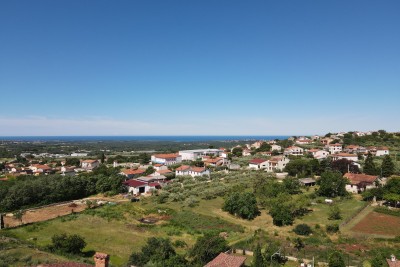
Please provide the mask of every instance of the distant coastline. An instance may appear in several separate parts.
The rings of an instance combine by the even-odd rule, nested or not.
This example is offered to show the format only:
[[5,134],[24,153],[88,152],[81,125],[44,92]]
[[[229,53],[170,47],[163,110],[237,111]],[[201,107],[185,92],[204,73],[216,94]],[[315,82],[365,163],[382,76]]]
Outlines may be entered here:
[[182,142],[188,142],[211,141],[230,141],[263,140],[286,139],[291,136],[277,135],[253,136],[249,135],[245,136],[228,136],[230,135],[222,136],[215,136],[209,135],[211,136],[0,136],[0,141],[13,141],[40,142],[40,141],[44,142],[49,141],[54,142],[58,141],[63,142],[86,141],[159,141]]

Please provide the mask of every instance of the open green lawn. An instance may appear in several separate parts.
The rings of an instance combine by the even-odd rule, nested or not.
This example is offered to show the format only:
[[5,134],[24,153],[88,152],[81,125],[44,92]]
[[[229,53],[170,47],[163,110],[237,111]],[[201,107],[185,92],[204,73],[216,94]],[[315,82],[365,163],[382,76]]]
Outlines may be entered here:
[[[87,245],[85,251],[97,251],[111,254],[111,265],[116,266],[123,266],[127,261],[131,252],[140,250],[149,237],[169,237],[173,241],[178,239],[186,242],[189,247],[193,245],[196,239],[203,231],[225,231],[229,234],[227,240],[230,245],[246,240],[252,236],[256,230],[262,229],[271,237],[284,239],[295,236],[292,232],[293,226],[277,227],[272,224],[272,219],[265,210],[261,210],[261,215],[251,221],[240,219],[221,210],[223,198],[217,198],[210,200],[201,200],[198,206],[193,208],[184,207],[181,203],[175,203],[157,204],[150,199],[137,203],[125,203],[118,205],[99,208],[78,214],[8,230],[12,234],[23,240],[33,242],[40,247],[50,244],[52,235],[60,233],[78,234],[85,238]],[[305,223],[312,225],[318,224],[323,225],[334,222],[328,220],[329,205],[325,204],[312,205],[313,211],[302,218],[296,219],[294,224]],[[343,219],[349,217],[362,206],[363,202],[353,199],[346,199],[337,203],[342,211]],[[171,217],[154,225],[143,227],[138,220],[149,213],[157,215],[158,210],[165,210]],[[177,253],[185,253],[186,248],[179,248]]]
[[340,208],[342,219],[333,221],[328,219],[328,216],[331,205],[324,203],[318,203],[309,207],[314,211],[307,214],[302,218],[296,221],[296,223],[305,223],[310,225],[314,225],[318,224],[322,226],[325,225],[335,223],[340,223],[350,217],[366,204],[365,202],[352,198],[352,199],[334,200],[334,204],[335,204]]

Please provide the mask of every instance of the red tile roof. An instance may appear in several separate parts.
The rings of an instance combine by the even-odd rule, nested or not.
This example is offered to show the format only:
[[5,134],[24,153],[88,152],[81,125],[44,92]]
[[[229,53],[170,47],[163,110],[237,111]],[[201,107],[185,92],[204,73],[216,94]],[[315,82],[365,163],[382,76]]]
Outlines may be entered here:
[[155,171],[161,175],[162,174],[167,174],[173,172],[171,170],[167,169],[163,170]]
[[267,161],[268,160],[263,159],[255,158],[257,159],[250,160],[250,164],[257,164],[257,165]]
[[338,157],[359,157],[355,154],[345,153],[336,153],[338,154],[334,154],[333,156]]
[[210,262],[205,265],[205,267],[239,267],[243,266],[246,259],[246,257],[242,256],[238,256],[226,254],[224,253],[220,253],[219,255]]
[[141,174],[145,172],[145,170],[135,169],[137,170],[127,169],[125,170],[122,171],[122,172],[127,175],[132,175]]
[[84,160],[81,162],[86,163],[93,163],[99,161],[97,160],[93,160],[87,159],[89,160]]
[[205,168],[203,167],[193,167],[192,166],[191,171],[194,172],[200,173],[205,171]]
[[356,185],[362,183],[367,183],[371,184],[372,183],[379,177],[377,176],[363,174],[347,173],[344,176],[344,177],[349,179],[349,180],[352,185]]
[[154,154],[153,156],[157,158],[169,159],[170,158],[175,158],[179,156],[179,154],[174,153],[172,154]]
[[134,179],[126,181],[125,180],[124,185],[126,185],[132,187],[136,187],[148,185],[146,184],[148,183],[144,182]]
[[187,165],[183,165],[179,167],[175,170],[178,171],[184,171],[190,169],[190,166]]

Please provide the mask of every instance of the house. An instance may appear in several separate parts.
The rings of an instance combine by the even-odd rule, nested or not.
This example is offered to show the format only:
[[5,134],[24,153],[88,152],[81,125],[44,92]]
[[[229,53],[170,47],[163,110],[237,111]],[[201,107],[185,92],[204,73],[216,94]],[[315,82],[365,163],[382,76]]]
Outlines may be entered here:
[[311,137],[312,138],[310,139],[315,141],[320,139],[320,136],[318,135],[314,135]]
[[37,164],[31,164],[33,165],[29,166],[29,169],[33,171],[31,172],[38,173],[47,173],[51,172],[52,168],[51,167],[47,165]]
[[296,156],[303,155],[303,150],[304,152],[303,148],[295,146],[291,146],[287,148],[284,151],[284,155],[294,155]]
[[262,152],[258,152],[257,154],[264,156],[272,156],[272,152],[270,151],[264,151]]
[[377,147],[376,149],[375,156],[382,156],[389,155],[389,151],[388,147]]
[[334,144],[330,144],[326,146],[328,150],[331,153],[329,154],[334,154],[342,152],[342,144],[337,144],[338,143]]
[[151,156],[151,162],[156,164],[171,165],[176,164],[182,162],[182,158],[179,154],[175,153],[171,153],[173,154],[155,154]]
[[168,169],[161,169],[163,170],[159,170],[155,171],[152,175],[151,173],[151,176],[159,176],[172,175],[174,172]]
[[353,153],[358,154],[356,153],[361,153],[363,154],[367,152],[367,149],[364,147],[356,145],[350,145],[346,146],[343,150],[344,152],[349,153]]
[[194,167],[186,165],[183,165],[176,169],[175,174],[177,176],[183,176],[185,175],[194,177],[197,176],[201,176],[205,175],[209,176],[210,175],[210,171],[203,167]]
[[288,157],[284,156],[276,156],[271,158],[266,162],[265,167],[265,168],[267,172],[282,171],[290,160]]
[[121,171],[120,174],[126,177],[128,178],[126,179],[132,179],[136,177],[138,177],[144,173],[145,173],[145,170],[141,169],[125,169]]
[[168,167],[162,164],[160,164],[156,163],[158,164],[153,164],[153,168],[157,171],[162,170],[167,170],[168,168]]
[[226,253],[220,253],[218,256],[204,266],[205,267],[241,267],[245,266],[246,257],[244,256],[231,255]]
[[88,159],[89,160],[85,160],[81,161],[81,168],[87,170],[93,170],[93,169],[98,167],[100,166],[100,162],[98,160],[94,160]]
[[150,193],[152,190],[159,189],[161,188],[161,184],[159,182],[151,181],[144,181],[137,179],[133,179],[126,181],[122,184],[125,185],[128,189],[128,193],[130,193],[137,196],[137,195]]
[[344,153],[339,153],[331,155],[332,159],[332,160],[337,161],[335,160],[345,159],[356,162],[358,161],[358,155],[354,154]]
[[273,150],[280,152],[282,149],[283,148],[279,145],[274,144],[272,145],[271,146],[271,151],[275,151]]
[[396,259],[395,255],[392,254],[390,259],[386,259],[388,266],[389,267],[400,267],[400,261]]
[[346,189],[348,192],[355,193],[359,193],[371,188],[376,188],[375,183],[378,179],[378,176],[362,174],[348,173],[347,173],[343,176],[349,180],[349,184],[346,185]]
[[75,175],[75,171],[76,167],[74,166],[62,166],[61,169],[61,175],[65,176],[66,175]]
[[225,152],[223,150],[217,149],[198,149],[194,150],[187,150],[179,151],[179,154],[182,158],[182,160],[186,160],[195,161],[198,159],[200,159],[204,156],[211,156],[216,157],[220,156],[222,152]]
[[303,179],[299,179],[299,183],[304,186],[315,186],[316,184],[316,180],[311,178],[301,178]]
[[231,170],[240,170],[241,166],[239,164],[235,164],[231,163],[232,164],[228,164],[228,169]]
[[73,157],[87,157],[88,155],[88,153],[80,152],[73,152],[75,153],[71,153],[70,156]]
[[298,139],[294,142],[297,144],[301,145],[305,145],[313,143],[314,142],[309,139]]
[[267,160],[265,159],[261,159],[258,158],[250,160],[249,165],[249,169],[256,169],[254,170],[264,169],[266,168],[266,164]]
[[306,152],[308,153],[314,157],[316,159],[322,159],[326,158],[329,154],[327,151],[318,149],[311,149]]
[[220,157],[216,157],[218,158],[209,158],[204,160],[204,164],[207,166],[223,166],[228,164],[230,162],[224,158]]

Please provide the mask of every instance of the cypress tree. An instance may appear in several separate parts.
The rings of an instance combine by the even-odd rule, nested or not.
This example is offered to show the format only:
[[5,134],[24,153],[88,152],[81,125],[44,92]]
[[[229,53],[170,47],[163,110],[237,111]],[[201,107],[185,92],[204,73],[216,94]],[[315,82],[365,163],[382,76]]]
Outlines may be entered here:
[[375,175],[376,173],[376,168],[375,163],[374,163],[372,154],[369,152],[365,161],[363,170],[365,174],[371,175]]
[[389,155],[385,155],[381,166],[382,171],[382,175],[383,177],[387,177],[391,176],[394,172],[394,162],[393,164],[392,160]]
[[257,244],[256,251],[255,249],[254,255],[253,262],[252,266],[255,267],[264,267],[265,265],[263,256],[262,256],[260,244]]

